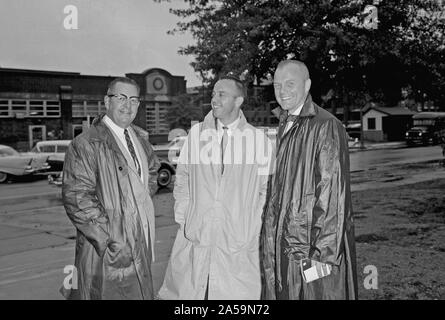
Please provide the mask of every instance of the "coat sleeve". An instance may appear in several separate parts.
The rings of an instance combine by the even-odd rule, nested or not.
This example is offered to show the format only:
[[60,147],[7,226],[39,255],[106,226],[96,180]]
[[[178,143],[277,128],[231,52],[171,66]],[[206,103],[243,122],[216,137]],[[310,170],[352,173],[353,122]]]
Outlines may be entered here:
[[269,178],[267,188],[268,190],[263,213],[263,222],[260,237],[260,264],[262,284],[261,300],[276,300],[275,293],[275,232],[276,228],[274,208],[270,198],[270,191],[272,187],[274,175]]
[[158,171],[160,167],[160,162],[153,149],[150,143],[148,143],[148,151],[149,151],[147,156],[149,171],[148,179],[149,179],[148,183],[150,191],[150,196],[153,197],[156,193],[158,189],[157,179],[158,177]]
[[189,181],[189,154],[190,134],[185,141],[180,153],[176,172],[176,176],[173,194],[175,201],[174,210],[175,216],[175,220],[182,228],[185,223],[185,217],[186,211],[189,205],[190,198]]
[[267,175],[262,177],[262,182],[260,188],[260,198],[262,214],[262,226],[260,236],[260,263],[262,279],[262,299],[269,300],[275,299],[275,227],[276,229],[274,209],[270,197],[273,180],[276,167],[275,158],[276,151],[271,140],[266,137],[266,140],[268,147],[264,153],[267,158]]
[[94,247],[97,253],[102,257],[105,252],[109,240],[108,227],[108,218],[96,195],[96,178],[98,173],[95,152],[89,143],[84,140],[74,139],[67,151],[64,163],[62,192],[62,196],[65,209],[68,216],[78,231],[82,233]]
[[275,152],[272,141],[264,134],[260,133],[260,139],[257,139],[262,142],[258,144],[256,151],[258,155],[257,161],[259,165],[258,172],[260,179],[259,196],[259,200],[257,206],[262,215],[266,199],[269,179],[275,170]]
[[316,179],[315,202],[312,217],[312,228],[311,237],[312,251],[311,258],[318,261],[335,265],[339,265],[341,261],[343,253],[343,249],[342,245],[350,200],[349,175],[349,155],[345,130],[334,118],[324,123],[321,129],[318,141],[318,154],[315,171]]

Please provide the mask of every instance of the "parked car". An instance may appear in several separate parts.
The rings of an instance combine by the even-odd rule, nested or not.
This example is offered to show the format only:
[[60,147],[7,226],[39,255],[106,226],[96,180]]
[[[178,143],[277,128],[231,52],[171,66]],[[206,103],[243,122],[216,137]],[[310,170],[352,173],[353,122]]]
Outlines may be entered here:
[[161,145],[153,145],[153,149],[155,153],[158,157],[161,163],[161,167],[158,171],[158,178],[157,182],[159,187],[167,187],[171,183],[173,176],[176,172],[176,168],[179,155],[186,138],[186,136],[178,136],[168,143]]
[[361,133],[361,122],[359,121],[350,121],[345,127],[347,134],[348,132],[349,137],[356,139],[360,139]]
[[12,176],[21,176],[39,173],[43,172],[49,169],[50,167],[47,161],[48,156],[36,154],[37,153],[20,153],[11,147],[4,145],[0,145],[0,183],[6,182]]
[[52,174],[63,170],[63,166],[65,155],[71,140],[48,140],[46,141],[41,141],[37,142],[33,149],[30,151],[32,152],[48,156],[48,163],[51,167]]
[[153,149],[160,160],[161,159],[162,159],[170,161],[173,165],[177,165],[178,158],[181,150],[186,138],[188,137],[184,136],[178,136],[173,139],[173,140],[166,144],[158,145],[153,145]]
[[48,180],[49,184],[54,185],[58,187],[60,187],[62,186],[63,176],[63,171],[62,171],[57,174],[51,175],[53,174],[48,175]]
[[[170,164],[164,161],[161,161],[161,166],[158,172],[158,174],[157,183],[160,188],[166,187],[171,183],[173,175],[175,174],[175,168]],[[52,185],[54,185],[60,187],[62,186],[63,176],[63,171],[55,174],[49,174],[48,177],[48,183]]]
[[406,132],[406,141],[408,146],[416,144],[428,145],[429,144],[435,145],[441,142],[441,136],[445,134],[445,112],[421,112],[412,116],[414,126]]
[[[176,166],[180,151],[185,141],[186,137],[177,137],[167,144],[161,145],[153,145],[153,149],[155,153],[158,157],[160,161],[161,165],[158,171],[158,175],[157,182],[158,186],[162,188],[167,187],[171,182],[176,172]],[[58,186],[62,185],[62,172],[48,175],[48,180],[50,184]]]

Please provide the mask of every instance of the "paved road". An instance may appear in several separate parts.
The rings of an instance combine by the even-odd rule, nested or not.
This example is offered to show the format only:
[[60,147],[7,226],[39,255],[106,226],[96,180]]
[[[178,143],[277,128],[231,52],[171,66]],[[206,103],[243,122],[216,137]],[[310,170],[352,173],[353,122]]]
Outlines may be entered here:
[[[33,181],[22,182],[0,185],[0,299],[62,299],[58,291],[66,274],[63,273],[65,266],[73,263],[75,230],[66,216],[61,203],[60,188],[48,185],[47,180],[37,180]],[[166,189],[154,196],[154,201],[156,213],[156,241],[155,248],[156,262],[153,266],[154,281],[155,289],[160,287],[177,228],[173,218],[173,201],[171,192]],[[363,170],[389,164],[417,162],[439,159],[441,155],[441,147],[418,147],[411,148],[388,150],[375,150],[351,153],[351,171]]]
[[[22,183],[2,185],[0,191],[0,299],[63,299],[58,290],[62,284],[65,277],[64,268],[68,265],[72,265],[74,261],[75,230],[65,213],[61,202],[60,189],[50,187],[46,181],[33,181],[26,185]],[[156,216],[156,236],[155,251],[156,261],[153,266],[154,285],[156,290],[160,287],[177,228],[173,218],[173,200],[171,190],[163,190],[154,197],[154,201]],[[9,187],[16,191],[7,190]]]

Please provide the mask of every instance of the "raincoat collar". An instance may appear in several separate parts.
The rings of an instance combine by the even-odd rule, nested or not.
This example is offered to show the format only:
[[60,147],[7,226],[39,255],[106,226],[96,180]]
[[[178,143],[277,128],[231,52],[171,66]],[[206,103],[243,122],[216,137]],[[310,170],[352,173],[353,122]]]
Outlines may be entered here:
[[[103,121],[103,117],[105,116],[105,113],[101,114],[93,120],[92,125],[89,132],[89,137],[90,141],[100,141],[106,143],[116,152],[121,153],[121,151],[114,138],[112,133]],[[141,128],[133,124],[129,125],[134,131],[137,137],[140,139],[148,140],[148,133]]]
[[[212,111],[210,111],[206,116],[204,119],[203,124],[203,129],[212,129],[217,130],[216,126],[215,125],[216,123],[215,118]],[[240,118],[237,127],[238,129],[243,130],[247,123],[247,121],[242,111],[240,109]]]
[[[90,139],[97,140],[106,140],[109,138],[109,134],[108,130],[109,130],[103,121],[103,117],[105,116],[105,112],[104,114],[101,114],[93,120],[90,133]],[[136,134],[142,138],[148,139],[148,132],[147,132],[141,128],[131,123],[130,127],[134,130]]]
[[[309,93],[302,108],[300,112],[299,117],[311,117],[315,116],[318,112],[315,107],[313,103],[312,98],[310,94]],[[282,109],[281,107],[277,107],[272,110],[272,113],[280,119],[283,117],[287,116],[287,111]]]

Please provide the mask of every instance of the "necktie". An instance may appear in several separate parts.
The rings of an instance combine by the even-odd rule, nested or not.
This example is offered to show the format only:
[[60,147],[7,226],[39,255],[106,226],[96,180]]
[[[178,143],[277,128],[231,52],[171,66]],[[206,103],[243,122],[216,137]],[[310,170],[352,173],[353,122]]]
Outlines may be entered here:
[[223,174],[224,170],[224,155],[225,149],[227,145],[228,141],[228,127],[225,127],[224,125],[223,129],[224,131],[223,136],[221,142],[221,166],[221,174]]
[[128,148],[129,151],[133,159],[139,175],[141,178],[141,168],[138,160],[136,154],[133,144],[131,140],[127,129],[124,129],[124,133]]
[[300,116],[296,115],[288,115],[286,118],[286,123],[289,122],[293,122]]
[[281,131],[279,135],[280,137],[283,135],[290,129],[289,122],[293,122],[297,120],[299,116],[297,115],[288,115],[288,113],[287,111],[283,111],[280,116],[280,127],[279,131]]

